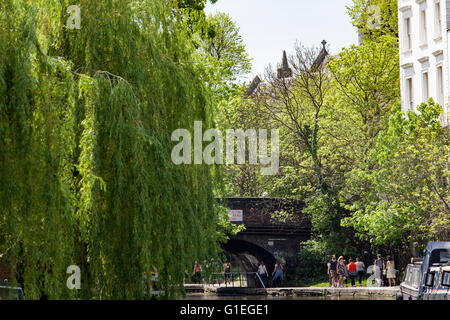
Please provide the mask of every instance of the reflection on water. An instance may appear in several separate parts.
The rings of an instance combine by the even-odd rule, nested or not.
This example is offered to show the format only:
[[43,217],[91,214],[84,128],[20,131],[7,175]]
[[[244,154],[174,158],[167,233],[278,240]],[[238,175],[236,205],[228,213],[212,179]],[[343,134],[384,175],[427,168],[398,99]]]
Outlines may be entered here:
[[395,297],[383,296],[361,296],[357,297],[347,296],[335,296],[331,297],[319,296],[259,296],[217,296],[213,294],[189,294],[184,298],[179,300],[191,300],[195,301],[208,300],[257,300],[261,301],[270,300],[395,300]]

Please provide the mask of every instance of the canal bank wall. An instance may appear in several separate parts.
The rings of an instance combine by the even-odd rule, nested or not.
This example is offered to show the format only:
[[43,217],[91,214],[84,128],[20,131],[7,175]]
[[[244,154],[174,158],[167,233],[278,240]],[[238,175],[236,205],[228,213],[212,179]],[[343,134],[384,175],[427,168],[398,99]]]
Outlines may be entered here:
[[399,292],[399,287],[349,287],[341,288],[319,287],[303,287],[281,288],[269,288],[265,289],[261,288],[246,288],[222,287],[203,285],[186,285],[185,288],[188,293],[197,293],[214,294],[220,296],[246,296],[244,295],[255,296],[294,297],[329,297],[376,298],[395,298]]
[[274,296],[283,296],[287,297],[294,296],[319,296],[342,297],[365,298],[370,297],[374,298],[379,297],[388,297],[395,298],[399,292],[399,287],[354,287],[340,288],[318,287],[308,287],[306,288],[270,288],[266,289],[267,295]]

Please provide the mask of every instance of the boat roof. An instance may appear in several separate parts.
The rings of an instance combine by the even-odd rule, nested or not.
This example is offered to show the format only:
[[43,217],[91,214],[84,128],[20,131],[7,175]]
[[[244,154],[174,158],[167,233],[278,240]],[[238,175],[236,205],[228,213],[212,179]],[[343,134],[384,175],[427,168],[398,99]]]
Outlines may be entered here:
[[[436,263],[446,263],[450,262],[450,242],[430,242],[427,244],[425,257],[422,266],[422,274],[425,275],[428,271],[430,266]],[[424,290],[424,286],[420,286],[419,291],[419,295],[422,295]]]
[[442,249],[446,249],[450,250],[450,243],[449,241],[445,242],[441,241],[443,242],[429,242],[427,245],[426,251],[428,252],[432,252],[434,250]]
[[426,256],[422,265],[422,271],[425,273],[429,267],[436,263],[440,263],[442,264],[450,262],[450,242],[429,242],[426,248]]

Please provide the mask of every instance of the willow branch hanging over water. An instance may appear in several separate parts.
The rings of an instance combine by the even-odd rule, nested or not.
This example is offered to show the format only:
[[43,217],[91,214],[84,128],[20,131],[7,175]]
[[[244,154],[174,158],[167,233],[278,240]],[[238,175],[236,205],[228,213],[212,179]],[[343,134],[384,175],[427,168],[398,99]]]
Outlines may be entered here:
[[[195,120],[203,121],[205,127],[211,126],[211,100],[209,91],[201,81],[202,70],[190,60],[192,50],[187,31],[178,24],[175,2],[159,0],[128,1],[124,0],[79,0],[81,28],[69,30],[65,24],[69,16],[66,12],[71,2],[62,0],[3,0],[0,4],[0,144],[0,253],[6,253],[2,259],[12,266],[16,280],[24,284],[26,295],[31,298],[46,295],[52,298],[146,298],[150,293],[143,280],[144,273],[158,269],[161,288],[170,296],[177,292],[183,283],[185,270],[196,261],[216,252],[218,211],[213,194],[214,175],[209,166],[174,166],[171,161],[171,132],[178,128],[191,128]],[[70,291],[66,286],[66,267],[77,264],[81,268],[82,286],[80,291]]]

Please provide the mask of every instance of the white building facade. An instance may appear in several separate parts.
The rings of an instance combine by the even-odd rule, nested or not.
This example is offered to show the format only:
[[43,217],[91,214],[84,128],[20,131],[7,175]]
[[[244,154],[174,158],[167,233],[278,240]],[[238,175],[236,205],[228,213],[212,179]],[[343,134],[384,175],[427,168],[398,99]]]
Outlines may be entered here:
[[450,32],[450,0],[398,0],[399,16],[400,64],[402,107],[404,113],[408,110],[417,111],[417,106],[431,97],[444,108],[444,112],[441,121],[443,126],[448,126],[450,122],[450,109],[449,105],[450,87],[449,42]]

